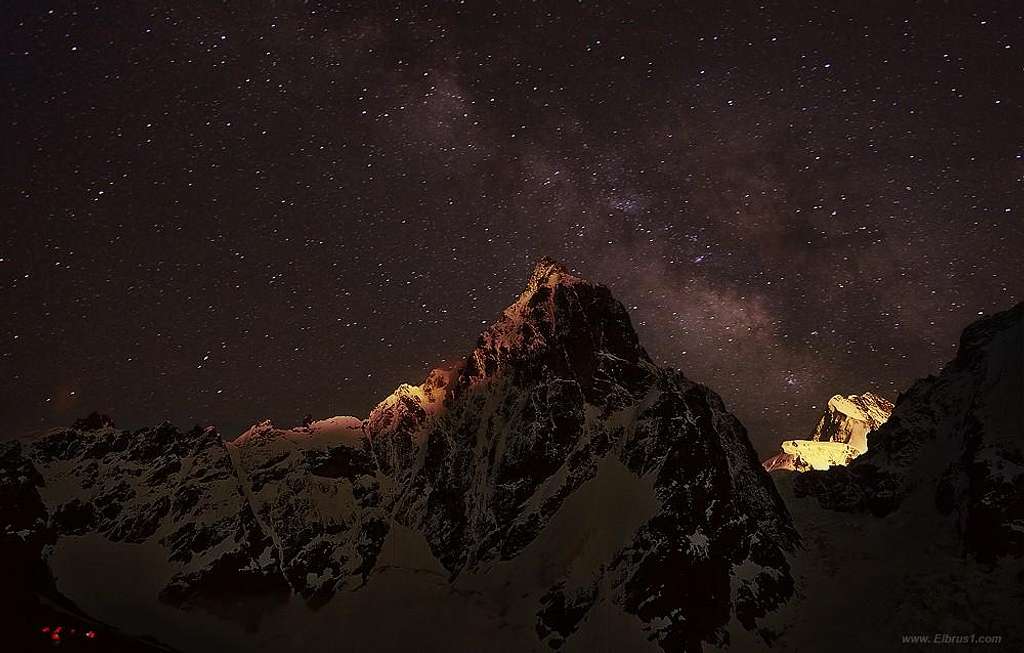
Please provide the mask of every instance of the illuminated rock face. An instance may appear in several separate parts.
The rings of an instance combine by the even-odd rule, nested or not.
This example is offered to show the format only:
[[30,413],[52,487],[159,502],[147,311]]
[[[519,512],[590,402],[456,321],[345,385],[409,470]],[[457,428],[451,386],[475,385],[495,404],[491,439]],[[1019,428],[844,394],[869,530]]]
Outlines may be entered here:
[[860,453],[845,443],[839,442],[819,442],[811,440],[792,440],[781,443],[783,452],[765,461],[763,465],[768,472],[778,469],[787,469],[795,471],[806,471],[812,469],[824,470],[836,465],[847,465]]
[[836,395],[829,400],[826,410],[809,440],[789,440],[782,443],[783,452],[765,460],[762,464],[767,471],[784,470],[794,471],[825,470],[831,467],[848,465],[852,460],[867,450],[867,435],[886,422],[894,406],[887,400],[869,392],[861,395],[846,396]]
[[873,431],[886,422],[893,410],[893,403],[872,393],[868,392],[861,395],[852,395],[845,397],[836,394],[829,400],[826,411],[820,420],[811,439],[820,442],[832,442],[843,443],[860,453],[867,450],[867,434]]
[[[786,559],[798,539],[770,477],[762,470],[744,429],[714,392],[677,372],[654,364],[638,341],[625,309],[606,288],[580,278],[548,259],[536,267],[522,295],[483,333],[468,357],[448,371],[434,370],[421,385],[402,385],[364,418],[336,417],[285,430],[263,421],[228,443],[210,429],[182,432],[168,425],[129,434],[100,419],[26,443],[18,458],[39,481],[40,509],[60,554],[53,560],[68,583],[92,563],[80,542],[128,544],[158,560],[163,570],[151,597],[173,606],[197,608],[229,620],[240,603],[257,594],[262,612],[246,614],[252,639],[232,641],[229,650],[320,650],[295,635],[327,628],[361,650],[534,650],[572,648],[698,650],[707,644],[724,646],[737,628],[758,642],[772,637],[762,623],[789,599],[793,589]],[[180,623],[153,633],[187,651],[189,627]],[[145,595],[131,608],[147,618],[167,607],[149,605]],[[353,617],[364,605],[398,606],[363,618]],[[277,640],[273,609],[286,602]],[[100,596],[110,588],[86,586],[80,596]],[[418,586],[426,599],[408,598]]]

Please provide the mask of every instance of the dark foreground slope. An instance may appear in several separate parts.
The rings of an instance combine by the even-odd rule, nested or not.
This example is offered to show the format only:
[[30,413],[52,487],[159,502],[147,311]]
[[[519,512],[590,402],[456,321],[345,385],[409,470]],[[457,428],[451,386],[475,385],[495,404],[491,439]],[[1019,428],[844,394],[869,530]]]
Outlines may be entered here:
[[805,545],[792,561],[799,597],[784,610],[783,640],[791,650],[808,650],[825,645],[841,650],[933,650],[935,645],[902,645],[903,637],[923,634],[963,636],[990,636],[1001,637],[1001,644],[967,650],[1024,650],[1024,630],[1019,623],[1024,607],[1024,390],[1024,309],[1024,304],[976,322],[964,330],[957,356],[936,376],[920,380],[900,396],[889,420],[868,436],[869,450],[846,467],[775,476]]
[[[403,385],[363,419],[338,417],[284,430],[263,421],[229,444],[211,429],[178,430],[168,425],[129,434],[100,419],[16,445],[25,475],[37,478],[38,516],[53,541],[38,551],[61,592],[94,616],[131,633],[148,634],[183,650],[334,650],[339,641],[355,650],[696,650],[741,639],[762,644],[776,635],[763,625],[793,594],[788,558],[798,541],[784,507],[740,425],[712,391],[652,362],[637,340],[626,312],[605,287],[591,284],[546,259],[537,266],[523,294],[481,336],[474,350],[454,369],[433,371],[421,386]],[[17,510],[0,505],[0,526],[15,533]]]
[[44,481],[25,456],[20,441],[0,443],[0,507],[3,513],[3,529],[0,533],[0,555],[3,589],[0,593],[0,616],[4,626],[0,631],[0,650],[22,652],[51,651],[58,646],[63,650],[80,650],[111,651],[115,653],[153,653],[170,650],[142,637],[128,636],[108,624],[100,622],[83,612],[75,603],[59,592],[45,560],[45,551],[56,542],[57,532],[48,522],[48,514],[37,489]]

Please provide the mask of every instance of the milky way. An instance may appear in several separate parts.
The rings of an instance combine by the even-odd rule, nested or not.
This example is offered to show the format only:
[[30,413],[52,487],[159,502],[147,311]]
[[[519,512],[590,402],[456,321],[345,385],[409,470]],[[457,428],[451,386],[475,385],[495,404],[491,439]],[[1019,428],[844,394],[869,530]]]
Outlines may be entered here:
[[890,398],[952,357],[959,332],[970,321],[1024,299],[1024,120],[1024,9],[1011,3],[883,3],[878,8],[708,3],[426,3],[414,5],[303,3],[143,3],[124,5],[6,2],[0,24],[3,162],[0,204],[0,412],[7,435],[64,423],[97,408],[124,425],[213,423],[230,436],[258,417],[294,424],[304,415],[363,414],[402,381],[419,381],[431,367],[459,358],[523,286],[535,259],[547,254],[610,288],[628,307],[648,352],[721,393],[765,454],[780,440],[806,434],[830,395],[875,391]]

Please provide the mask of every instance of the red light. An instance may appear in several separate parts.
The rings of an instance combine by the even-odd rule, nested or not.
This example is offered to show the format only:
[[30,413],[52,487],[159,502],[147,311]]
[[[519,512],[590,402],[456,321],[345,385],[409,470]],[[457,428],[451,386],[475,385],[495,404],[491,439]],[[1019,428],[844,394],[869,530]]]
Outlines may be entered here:
[[42,633],[46,633],[50,632],[50,628],[49,626],[45,626],[41,628],[41,631]]
[[59,632],[55,631],[51,634],[51,639],[56,642],[59,642],[61,639]]
[[96,635],[95,631],[90,630],[85,633],[86,638],[93,639],[97,636]]
[[63,627],[61,626],[57,626],[54,631],[55,634],[59,634],[63,629]]

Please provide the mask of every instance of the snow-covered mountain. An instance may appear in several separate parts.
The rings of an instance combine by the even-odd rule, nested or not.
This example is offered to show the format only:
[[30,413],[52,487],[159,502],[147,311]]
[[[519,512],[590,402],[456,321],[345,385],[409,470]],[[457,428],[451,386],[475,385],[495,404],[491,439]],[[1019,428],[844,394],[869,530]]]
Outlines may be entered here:
[[835,397],[808,443],[850,450],[870,430],[870,448],[843,467],[769,476],[761,467],[742,427],[713,392],[649,360],[623,308],[608,292],[547,260],[539,263],[520,298],[498,318],[459,365],[430,373],[420,385],[402,385],[363,418],[335,417],[284,430],[262,421],[228,443],[212,428],[183,431],[169,425],[126,432],[98,414],[38,438],[0,443],[0,554],[9,591],[0,592],[0,609],[17,650],[42,650],[52,642],[40,628],[62,620],[69,638],[93,628],[108,650],[318,650],[693,651],[933,650],[916,637],[1001,637],[998,650],[1024,650],[1018,616],[1024,603],[1024,423],[1017,407],[1024,396],[1024,305],[979,321],[965,330],[956,359],[900,396],[887,421],[885,400]]
[[475,349],[455,368],[432,371],[421,385],[402,385],[364,418],[336,417],[285,430],[263,421],[229,443],[211,428],[183,431],[167,425],[127,433],[99,415],[39,438],[0,445],[0,484],[17,499],[0,505],[2,541],[28,559],[43,560],[52,590],[91,616],[130,635],[150,635],[181,650],[323,650],[340,641],[353,650],[698,650],[744,640],[761,646],[778,634],[763,626],[793,595],[789,563],[799,541],[784,506],[741,426],[713,391],[653,362],[640,345],[624,308],[605,287],[581,279],[548,259],[537,265],[522,295],[480,337]]
[[782,452],[765,460],[762,464],[767,471],[784,470],[794,471],[825,470],[832,466],[849,464],[855,458],[868,449],[867,435],[886,422],[894,408],[891,402],[870,392],[860,395],[832,396],[810,439],[788,440],[782,443]]

